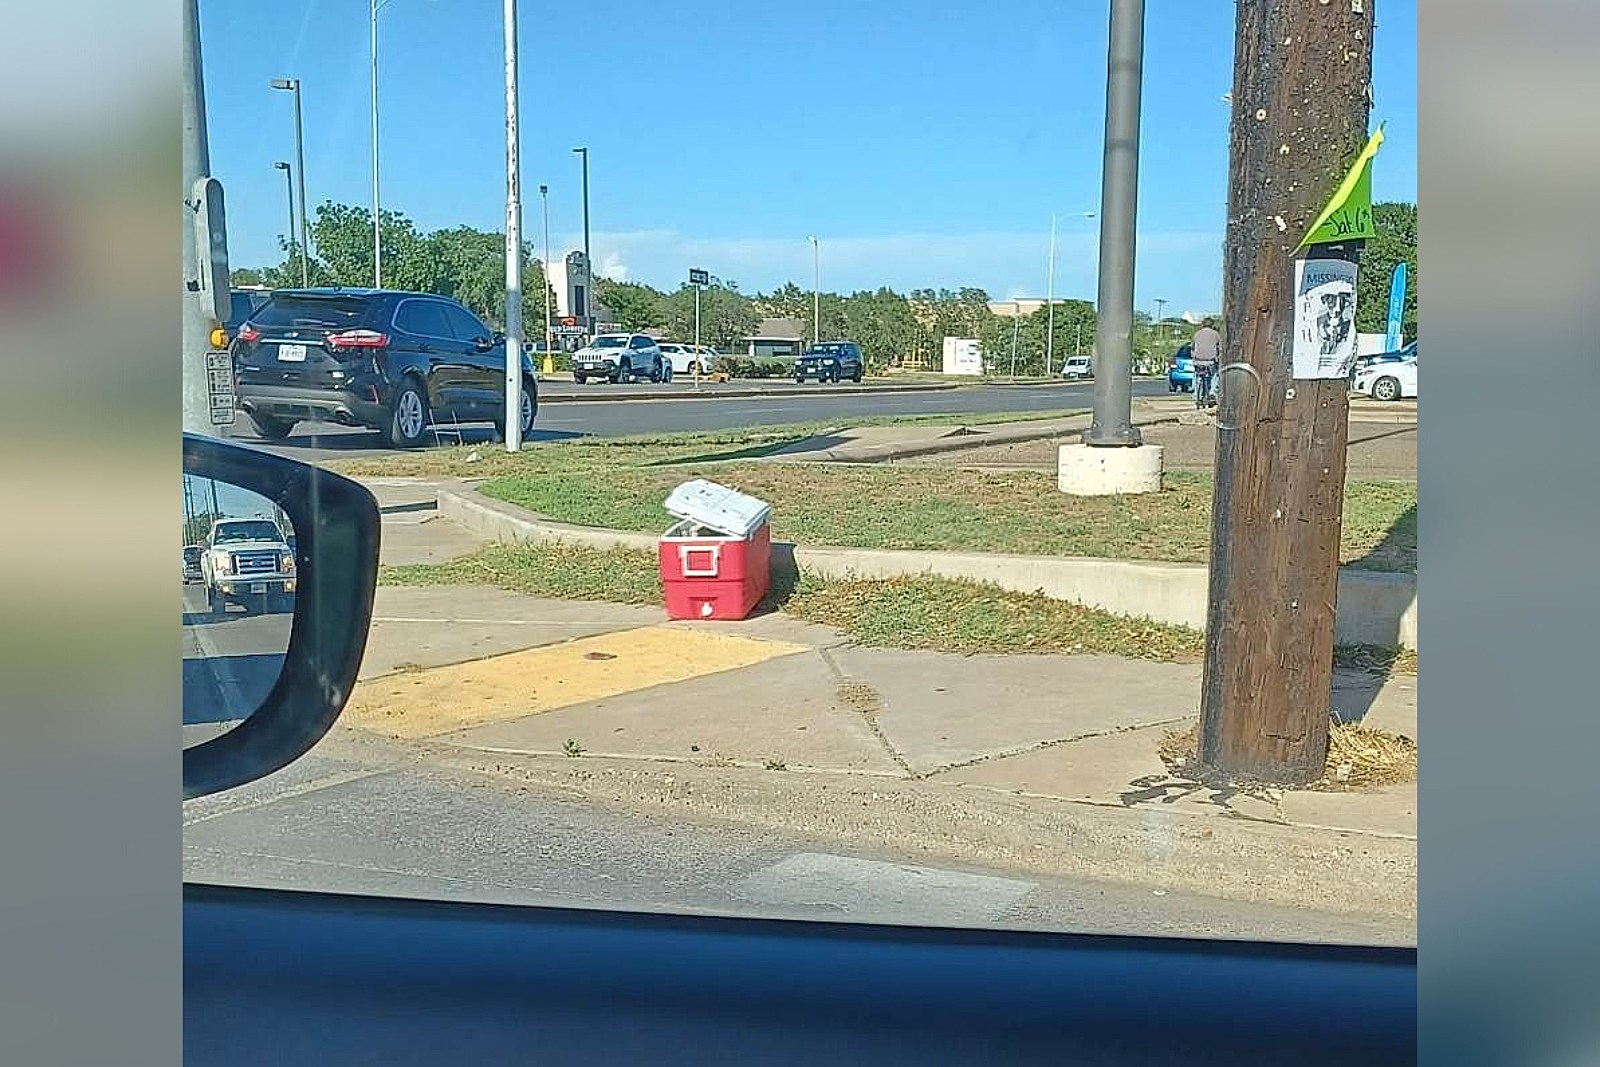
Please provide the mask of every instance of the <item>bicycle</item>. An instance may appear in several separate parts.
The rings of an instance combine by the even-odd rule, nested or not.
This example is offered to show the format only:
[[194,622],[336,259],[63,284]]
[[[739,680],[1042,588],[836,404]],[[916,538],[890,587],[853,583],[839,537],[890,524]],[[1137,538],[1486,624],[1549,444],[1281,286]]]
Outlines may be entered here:
[[1212,392],[1215,374],[1215,368],[1196,366],[1194,372],[1194,387],[1195,407],[1203,411],[1212,405]]

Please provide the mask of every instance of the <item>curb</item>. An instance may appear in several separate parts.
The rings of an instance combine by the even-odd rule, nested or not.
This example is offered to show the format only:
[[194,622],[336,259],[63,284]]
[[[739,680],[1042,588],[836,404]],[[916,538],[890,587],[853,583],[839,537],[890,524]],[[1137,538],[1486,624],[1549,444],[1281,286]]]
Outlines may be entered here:
[[[1029,442],[1043,439],[1080,437],[1088,428],[1093,416],[1083,415],[1061,420],[1052,428],[1002,429],[989,430],[979,427],[952,427],[950,433],[934,440],[909,444],[893,444],[811,453],[774,454],[763,458],[765,462],[805,462],[878,463],[965,450],[983,446]],[[1154,413],[1135,417],[1131,421],[1136,426],[1148,426],[1178,421],[1178,415]],[[1069,422],[1083,425],[1062,425]]]
[[572,798],[649,808],[862,845],[883,845],[1035,873],[1147,886],[1248,902],[1414,920],[1416,912],[1417,842],[1412,838],[1237,817],[1219,807],[1217,813],[1174,811],[1033,796],[933,780],[871,778],[797,770],[780,772],[634,759],[484,753],[458,748],[432,752],[445,763]]
[[[1036,593],[1122,615],[1205,631],[1209,591],[1208,566],[1199,564],[967,552],[811,547],[773,541],[773,570],[788,577],[802,568],[825,577],[841,580],[934,576],[987,583],[1018,593]],[[657,535],[558,523],[535,515],[519,507],[490,498],[460,482],[442,484],[437,491],[437,513],[492,541],[553,541],[605,549],[620,547],[656,551]],[[1341,569],[1338,579],[1335,639],[1338,643],[1416,649],[1418,601],[1416,575]]]
[[946,391],[967,387],[956,383],[931,383],[875,386],[864,384],[815,386],[810,388],[792,387],[770,389],[736,390],[709,388],[689,393],[668,393],[638,389],[628,391],[610,390],[597,387],[593,394],[540,394],[539,404],[611,401],[732,399],[749,398],[876,394],[892,393]]

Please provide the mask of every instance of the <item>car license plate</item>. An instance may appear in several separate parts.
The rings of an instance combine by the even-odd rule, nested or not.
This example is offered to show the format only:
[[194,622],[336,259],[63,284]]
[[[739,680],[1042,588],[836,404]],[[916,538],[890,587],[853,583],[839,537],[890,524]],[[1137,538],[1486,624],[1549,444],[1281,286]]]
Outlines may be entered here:
[[278,346],[278,361],[283,362],[305,362],[307,350],[304,344],[284,344]]
[[251,588],[251,594],[265,594],[267,591],[267,587],[266,583],[252,583]]

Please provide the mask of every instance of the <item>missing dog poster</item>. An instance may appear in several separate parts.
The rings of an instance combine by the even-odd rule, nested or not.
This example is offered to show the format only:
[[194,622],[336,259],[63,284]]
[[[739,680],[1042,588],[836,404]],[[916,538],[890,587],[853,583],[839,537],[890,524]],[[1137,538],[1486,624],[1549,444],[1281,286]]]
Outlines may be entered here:
[[1340,259],[1298,259],[1295,264],[1294,336],[1292,350],[1292,375],[1294,379],[1339,379],[1348,377],[1357,355],[1356,304],[1356,262]]

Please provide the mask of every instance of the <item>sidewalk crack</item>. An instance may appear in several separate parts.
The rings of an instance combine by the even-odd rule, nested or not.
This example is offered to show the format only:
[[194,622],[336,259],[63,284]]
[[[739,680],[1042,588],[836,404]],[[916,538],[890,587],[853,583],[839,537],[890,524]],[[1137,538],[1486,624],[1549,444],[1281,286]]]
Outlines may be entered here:
[[[830,648],[821,648],[818,653],[834,676],[840,701],[848,706],[854,707],[875,737],[886,755],[898,766],[905,777],[914,781],[924,777],[914,770],[906,759],[895,747],[882,729],[876,718],[877,713],[881,708],[881,697],[873,687],[852,678],[843,671],[832,655]],[[857,701],[851,698],[850,689],[857,689],[871,694],[870,706],[856,707]]]

